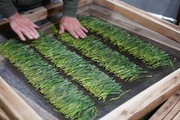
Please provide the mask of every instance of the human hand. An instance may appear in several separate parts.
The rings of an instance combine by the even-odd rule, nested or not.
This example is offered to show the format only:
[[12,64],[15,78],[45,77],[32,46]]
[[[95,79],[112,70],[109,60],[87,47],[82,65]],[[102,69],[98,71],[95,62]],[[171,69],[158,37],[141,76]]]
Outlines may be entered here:
[[74,38],[84,38],[86,37],[86,33],[89,31],[85,28],[84,28],[76,18],[65,16],[63,16],[60,21],[60,26],[59,24],[60,29],[59,34],[61,34],[65,32],[65,30],[71,34]]
[[8,18],[8,20],[13,31],[19,36],[22,41],[25,41],[26,40],[25,36],[29,39],[35,39],[39,38],[40,35],[39,34],[36,29],[39,28],[39,27],[32,22],[30,20],[23,16],[18,13],[15,13],[14,15]]

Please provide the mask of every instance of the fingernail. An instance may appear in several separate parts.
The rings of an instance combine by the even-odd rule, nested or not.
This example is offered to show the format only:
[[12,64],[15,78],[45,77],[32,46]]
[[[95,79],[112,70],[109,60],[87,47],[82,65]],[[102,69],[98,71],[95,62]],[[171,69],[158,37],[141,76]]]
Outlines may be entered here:
[[38,34],[36,37],[36,39],[40,37]]
[[63,31],[59,31],[59,34],[65,33]]

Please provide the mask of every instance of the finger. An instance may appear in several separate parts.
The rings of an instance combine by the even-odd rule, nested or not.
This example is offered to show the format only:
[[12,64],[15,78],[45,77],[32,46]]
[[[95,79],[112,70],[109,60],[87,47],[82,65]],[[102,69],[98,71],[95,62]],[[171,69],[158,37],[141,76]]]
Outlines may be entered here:
[[40,27],[33,23],[32,22],[33,27],[37,29],[41,28]]
[[31,23],[30,21],[28,22],[22,26],[20,26],[21,30],[22,33],[27,37],[29,38],[27,39],[32,39],[30,40],[35,39],[37,38],[34,36],[36,36],[34,32],[33,31],[34,28],[33,27],[32,21]]
[[29,29],[32,31],[29,31],[31,35],[31,37],[32,35],[34,39],[38,39],[40,36],[36,29],[32,26],[29,26]]
[[28,31],[32,33],[31,34],[35,40],[36,39],[40,37],[40,36],[36,29],[37,28],[38,28],[40,27],[34,24],[34,23],[30,21],[28,25],[27,26],[29,27],[30,31]]
[[25,41],[26,39],[23,34],[19,31],[15,31],[16,33],[22,41]]
[[75,31],[70,29],[70,30],[67,31],[73,36],[73,37],[78,39],[79,38]]
[[36,29],[39,29],[39,26],[38,26],[32,22],[28,19],[27,18],[27,23],[28,23]]
[[64,25],[63,27],[61,24],[59,34],[63,34],[65,31]]
[[30,28],[29,27],[30,31],[28,31],[32,38],[32,39],[36,39],[40,37],[39,36],[37,32],[34,32],[37,30],[32,30],[33,28],[32,29]]
[[35,35],[33,31],[31,30],[31,26],[28,26],[24,27],[24,32],[22,32],[26,34],[28,38],[32,40],[33,39],[35,39]]
[[86,33],[86,32],[81,29],[80,30],[82,35],[85,37],[87,36]]
[[33,39],[33,35],[32,37],[28,29],[29,28],[24,28],[24,30],[23,28],[21,32],[29,39]]
[[80,26],[83,31],[87,33],[88,31],[85,27],[81,25],[82,26]]
[[87,35],[83,32],[85,31],[83,31],[79,28],[80,29],[76,29],[75,31],[77,35],[81,38],[85,38],[86,36]]

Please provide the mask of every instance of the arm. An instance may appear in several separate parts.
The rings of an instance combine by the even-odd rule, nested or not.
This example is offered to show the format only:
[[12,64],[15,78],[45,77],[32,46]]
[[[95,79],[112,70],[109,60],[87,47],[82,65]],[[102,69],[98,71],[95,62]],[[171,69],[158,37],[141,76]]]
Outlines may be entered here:
[[66,16],[72,17],[76,17],[78,5],[79,0],[63,0],[63,15]]
[[17,10],[14,6],[11,0],[0,0],[0,13],[6,18],[8,18],[13,15],[17,12]]
[[0,12],[3,16],[7,18],[13,31],[19,36],[21,40],[25,41],[26,40],[25,36],[29,38],[30,39],[37,39],[39,36],[39,34],[36,29],[37,28],[39,27],[37,26],[32,22],[28,19],[18,13],[17,10],[13,4],[11,0],[0,0]]
[[73,37],[77,38],[81,37],[79,38],[84,38],[86,37],[86,33],[88,32],[86,28],[84,28],[76,18],[77,11],[78,5],[79,0],[63,0],[63,16],[60,21],[60,29],[59,33],[61,34],[64,33],[65,30],[69,32]]

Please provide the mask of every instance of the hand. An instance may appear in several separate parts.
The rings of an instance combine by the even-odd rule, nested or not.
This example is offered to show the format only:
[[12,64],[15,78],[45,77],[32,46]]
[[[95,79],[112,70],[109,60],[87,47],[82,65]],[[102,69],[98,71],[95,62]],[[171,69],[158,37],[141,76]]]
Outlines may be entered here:
[[32,22],[30,20],[23,16],[18,13],[15,13],[14,15],[9,18],[8,19],[8,20],[13,31],[19,36],[22,41],[25,41],[26,40],[25,36],[30,39],[36,39],[40,36],[36,29],[39,28],[39,27]]
[[59,34],[61,34],[65,32],[65,30],[71,34],[74,38],[84,38],[86,37],[86,33],[89,31],[85,28],[84,28],[76,18],[65,16],[63,16],[60,21],[60,29]]

